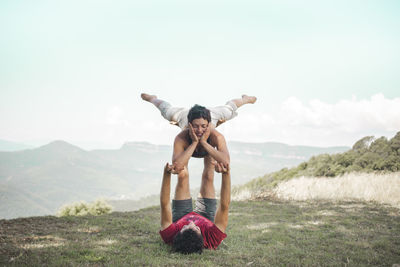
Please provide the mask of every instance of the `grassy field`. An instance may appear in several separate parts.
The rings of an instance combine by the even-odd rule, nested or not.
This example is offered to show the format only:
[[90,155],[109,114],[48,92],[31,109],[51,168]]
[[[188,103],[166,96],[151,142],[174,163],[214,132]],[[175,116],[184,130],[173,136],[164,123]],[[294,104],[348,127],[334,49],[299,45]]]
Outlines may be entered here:
[[159,227],[159,207],[154,207],[132,212],[117,212],[102,216],[64,217],[35,217],[10,220],[0,220],[0,265],[53,266],[166,266],[298,266],[390,266],[400,263],[400,209],[371,202],[342,202],[310,201],[287,202],[269,201],[232,202],[227,232],[228,236],[216,251],[206,251],[201,255],[183,255],[172,253],[170,247],[163,243],[158,233]]

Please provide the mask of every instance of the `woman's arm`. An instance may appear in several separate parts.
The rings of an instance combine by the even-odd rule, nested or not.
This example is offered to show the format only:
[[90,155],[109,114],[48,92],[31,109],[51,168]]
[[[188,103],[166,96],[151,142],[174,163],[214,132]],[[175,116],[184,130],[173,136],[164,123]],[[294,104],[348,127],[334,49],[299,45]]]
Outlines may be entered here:
[[[195,134],[191,125],[189,125],[189,129],[185,131],[182,132],[176,136],[174,143],[174,149],[172,161],[174,168],[175,174],[176,170],[178,172],[182,171],[187,164],[188,164],[189,160],[193,154],[199,142],[199,140]],[[188,147],[188,144],[185,138],[188,134],[189,138],[193,141],[192,142]]]
[[207,143],[207,138],[203,138],[203,136],[200,140],[200,143],[210,156],[218,162],[223,164],[226,167],[228,167],[230,163],[230,158],[225,139],[223,135],[219,133],[214,130],[215,138],[216,136],[217,149],[214,148],[214,147]]

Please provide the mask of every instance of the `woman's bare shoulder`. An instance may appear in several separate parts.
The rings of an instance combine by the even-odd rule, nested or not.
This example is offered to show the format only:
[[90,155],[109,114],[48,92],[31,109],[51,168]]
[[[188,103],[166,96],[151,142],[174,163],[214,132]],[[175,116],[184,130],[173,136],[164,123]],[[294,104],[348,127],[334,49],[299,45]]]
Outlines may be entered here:
[[214,129],[210,133],[210,139],[213,144],[218,144],[218,142],[222,139],[224,139],[224,135],[221,133]]
[[219,136],[223,136],[222,133],[221,133],[215,129],[213,129],[212,131],[211,129],[210,136],[214,136],[218,137]]
[[189,138],[189,133],[188,129],[186,129],[182,130],[176,137],[175,140],[183,141],[184,142],[188,142],[190,137]]

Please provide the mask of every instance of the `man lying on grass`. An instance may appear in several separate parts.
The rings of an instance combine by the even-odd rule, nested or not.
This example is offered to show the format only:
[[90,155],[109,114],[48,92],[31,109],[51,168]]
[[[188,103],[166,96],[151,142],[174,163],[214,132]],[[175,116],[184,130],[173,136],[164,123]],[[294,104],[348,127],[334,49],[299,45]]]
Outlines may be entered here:
[[209,196],[215,196],[212,198],[203,198],[200,190],[196,205],[194,212],[190,195],[188,176],[179,175],[175,191],[175,195],[171,210],[170,195],[170,187],[171,173],[177,174],[173,165],[166,164],[164,171],[160,197],[161,213],[161,229],[160,234],[165,243],[172,244],[175,251],[187,254],[196,252],[201,254],[203,248],[216,249],[226,236],[225,232],[228,222],[228,214],[231,192],[231,186],[229,166],[227,168],[221,164],[215,163],[215,171],[222,173],[222,180],[219,206],[215,213],[216,203],[215,192],[209,192]]

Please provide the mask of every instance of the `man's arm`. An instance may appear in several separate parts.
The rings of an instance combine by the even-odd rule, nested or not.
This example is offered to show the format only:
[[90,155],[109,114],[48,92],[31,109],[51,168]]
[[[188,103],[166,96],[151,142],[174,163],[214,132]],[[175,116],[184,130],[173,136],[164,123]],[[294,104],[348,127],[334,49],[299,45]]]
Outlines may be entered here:
[[[220,201],[215,217],[215,225],[224,233],[228,224],[228,218],[229,208],[231,197],[231,184],[230,171],[228,166],[228,169],[223,169],[222,178],[221,190],[220,197]],[[218,167],[221,168],[221,166]]]
[[161,217],[161,229],[163,230],[170,226],[172,222],[172,212],[170,200],[170,192],[171,170],[171,166],[167,163],[164,169],[162,184],[160,195]]

